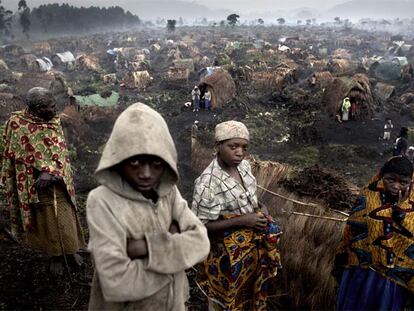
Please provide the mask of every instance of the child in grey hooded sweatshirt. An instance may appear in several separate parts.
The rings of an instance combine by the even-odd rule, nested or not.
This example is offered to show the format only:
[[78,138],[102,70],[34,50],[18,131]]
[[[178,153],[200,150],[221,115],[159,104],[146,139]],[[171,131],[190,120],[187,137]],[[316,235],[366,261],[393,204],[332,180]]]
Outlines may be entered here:
[[176,149],[166,123],[160,114],[143,104],[137,103],[125,110],[118,118],[105,148],[95,175],[101,185],[90,193],[87,202],[87,217],[90,236],[89,245],[95,264],[95,271],[89,306],[89,310],[185,310],[185,302],[188,298],[188,281],[184,270],[203,260],[209,252],[210,245],[205,227],[191,211],[182,197],[176,185],[178,178]]

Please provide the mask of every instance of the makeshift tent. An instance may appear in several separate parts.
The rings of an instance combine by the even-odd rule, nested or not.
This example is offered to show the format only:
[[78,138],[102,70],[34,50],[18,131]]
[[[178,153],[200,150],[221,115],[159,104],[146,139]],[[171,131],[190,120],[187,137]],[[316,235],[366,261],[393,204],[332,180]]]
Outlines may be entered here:
[[96,94],[84,96],[77,95],[73,96],[76,98],[77,103],[81,106],[90,106],[109,107],[116,106],[119,100],[119,93],[112,91],[109,96],[104,97],[100,94]]
[[96,71],[100,71],[101,69],[98,58],[93,55],[80,54],[76,59],[76,66],[81,69],[83,70]]
[[211,106],[213,109],[221,107],[235,97],[236,91],[236,87],[235,83],[229,73],[223,69],[220,68],[215,70],[212,74],[207,76],[201,81],[200,85],[200,89],[204,89],[208,88],[210,92],[212,97]]
[[314,75],[315,81],[315,85],[320,88],[326,88],[331,84],[334,79],[334,78],[330,72],[329,71],[326,71],[322,72],[316,72]]
[[188,81],[190,74],[190,70],[185,68],[182,69],[176,68],[171,67],[168,72],[167,75],[167,80],[172,81]]
[[288,65],[283,63],[279,65],[279,66],[272,70],[260,71],[253,72],[252,77],[253,84],[257,87],[265,88],[270,89],[280,89],[284,86],[286,82],[293,81],[295,73],[295,69]]
[[34,61],[35,62],[37,58],[34,54],[25,54],[20,57],[20,60],[22,64],[26,69],[30,69]]
[[375,109],[376,104],[373,97],[368,77],[362,74],[357,74],[352,77],[343,77],[335,78],[326,90],[324,99],[326,103],[327,111],[330,115],[335,116],[339,113],[344,97],[349,97],[352,102],[357,102],[359,109],[359,119],[367,119],[372,117]]
[[4,54],[12,56],[20,56],[25,53],[24,49],[21,46],[13,44],[8,45],[2,46],[2,50],[4,53]]
[[32,70],[36,72],[46,72],[52,69],[53,65],[53,64],[50,59],[46,57],[41,57],[43,58],[37,58],[31,65]]
[[66,51],[66,52],[54,54],[52,58],[52,62],[57,65],[74,63],[76,61],[74,56],[70,51]]

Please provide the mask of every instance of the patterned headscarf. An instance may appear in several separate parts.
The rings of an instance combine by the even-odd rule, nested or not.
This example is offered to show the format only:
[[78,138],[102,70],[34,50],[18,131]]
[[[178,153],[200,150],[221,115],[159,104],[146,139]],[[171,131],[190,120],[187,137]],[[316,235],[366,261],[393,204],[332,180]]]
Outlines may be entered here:
[[240,138],[245,139],[249,141],[249,133],[247,128],[243,123],[236,121],[233,120],[229,121],[223,122],[216,125],[215,132],[215,141],[218,142],[234,138]]

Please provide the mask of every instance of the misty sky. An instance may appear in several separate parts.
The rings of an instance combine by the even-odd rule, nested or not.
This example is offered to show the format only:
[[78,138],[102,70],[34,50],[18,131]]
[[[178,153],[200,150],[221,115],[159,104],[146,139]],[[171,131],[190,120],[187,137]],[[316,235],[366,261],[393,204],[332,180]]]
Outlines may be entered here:
[[[265,12],[269,10],[269,7],[272,11],[279,10],[288,10],[302,7],[306,7],[322,9],[326,9],[340,3],[345,2],[349,0],[286,0],[282,1],[272,0],[180,0],[182,1],[198,3],[213,9],[225,9],[236,10],[242,13],[256,12],[260,11]],[[59,3],[63,3],[63,2],[76,5],[93,5],[91,4],[99,5],[104,3],[106,6],[109,2],[113,5],[118,5],[123,6],[124,3],[132,2],[139,3],[141,0],[120,0],[116,1],[100,0],[27,0],[29,6],[37,6],[40,4],[55,2]],[[1,0],[7,7],[16,6],[17,0]],[[169,0],[163,0],[167,2]]]

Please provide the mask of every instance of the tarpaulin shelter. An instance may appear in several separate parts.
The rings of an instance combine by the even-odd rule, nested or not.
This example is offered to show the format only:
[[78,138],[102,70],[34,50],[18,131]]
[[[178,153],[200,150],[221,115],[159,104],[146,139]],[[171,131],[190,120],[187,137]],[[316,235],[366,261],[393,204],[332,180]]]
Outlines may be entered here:
[[53,64],[51,60],[50,59],[46,57],[41,57],[43,58],[37,58],[36,60],[32,62],[31,67],[33,71],[38,72],[46,72],[52,69],[53,68]]
[[75,62],[75,58],[71,51],[67,51],[66,52],[60,53],[56,53],[52,58],[52,62],[57,65],[73,63]]
[[84,96],[77,95],[73,96],[76,98],[77,103],[81,106],[90,106],[109,107],[116,106],[119,100],[119,93],[112,91],[109,96],[105,97],[104,97],[100,94],[96,94]]

